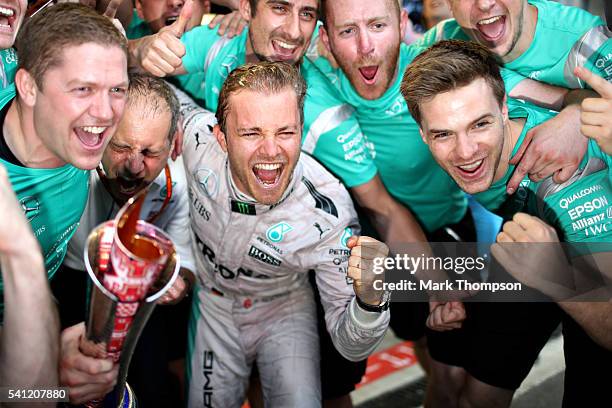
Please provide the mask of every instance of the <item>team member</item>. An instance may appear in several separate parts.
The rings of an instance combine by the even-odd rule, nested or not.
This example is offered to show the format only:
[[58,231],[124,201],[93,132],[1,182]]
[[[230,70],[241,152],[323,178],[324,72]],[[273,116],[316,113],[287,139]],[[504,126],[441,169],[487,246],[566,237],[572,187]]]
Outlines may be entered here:
[[[187,102],[181,102],[186,124],[184,158],[188,177],[199,280],[196,290],[193,316],[198,317],[190,327],[191,363],[190,367],[189,406],[201,406],[207,404],[232,407],[241,405],[252,366],[257,364],[266,403],[273,406],[321,406],[315,305],[310,286],[306,284],[309,269],[315,271],[328,330],[337,349],[349,360],[364,359],[381,340],[388,323],[385,301],[357,271],[367,272],[373,255],[367,254],[369,241],[378,257],[387,252],[384,245],[365,237],[349,239],[359,228],[347,191],[314,160],[300,153],[303,99],[306,91],[305,83],[295,68],[286,63],[247,64],[233,71],[221,90],[214,137],[209,128],[215,122],[211,115]],[[353,279],[354,290],[346,279],[346,271]]]
[[[59,301],[63,327],[84,321],[87,274],[83,259],[84,249],[89,233],[101,223],[113,218],[126,201],[144,188],[149,188],[141,212],[141,217],[167,232],[174,244],[180,257],[181,267],[177,281],[162,301],[176,303],[189,291],[195,278],[190,236],[186,233],[189,223],[189,207],[182,158],[175,162],[168,160],[174,143],[180,113],[178,102],[169,86],[161,79],[135,74],[130,76],[127,107],[116,133],[104,153],[98,172],[91,172],[88,204],[81,218],[80,225],[70,242],[63,267],[53,282],[54,291]],[[181,401],[166,399],[175,397],[166,380],[169,362],[173,361],[173,366],[180,366],[185,354],[187,323],[187,302],[176,306],[156,308],[144,329],[131,361],[129,374],[130,384],[143,405],[171,405]],[[80,324],[63,331],[63,344],[70,346],[62,350],[61,382],[70,384],[75,403],[102,396],[105,394],[80,396],[80,391],[86,384],[79,384],[77,375],[83,375],[95,360],[80,354],[77,342],[69,341],[83,334],[84,325]]]
[[4,89],[14,81],[15,73],[17,69],[17,55],[13,46],[18,32],[24,19],[26,12],[28,3],[24,0],[10,0],[0,11],[1,18],[5,19],[5,27],[0,34],[0,89]]
[[5,167],[0,165],[0,247],[0,267],[6,292],[5,298],[6,308],[3,325],[0,325],[0,383],[4,386],[15,390],[56,387],[58,383],[57,373],[58,335],[59,328],[56,309],[53,303],[48,285],[42,256],[37,243],[13,191]]
[[17,43],[21,54],[14,84],[0,92],[0,105],[2,109],[2,137],[0,141],[0,161],[7,169],[10,180],[42,249],[48,276],[53,276],[63,259],[70,238],[76,229],[87,198],[88,176],[86,169],[93,169],[98,165],[104,149],[123,112],[127,82],[126,40],[108,20],[85,6],[74,4],[61,4],[42,11],[28,21],[20,31]]
[[[484,45],[494,53],[505,68],[502,72],[507,94],[514,97],[544,102],[559,92],[533,94],[530,90],[531,85],[524,77],[566,88],[584,88],[586,84],[573,74],[575,68],[583,65],[608,81],[612,81],[612,60],[608,57],[612,51],[611,33],[602,19],[582,9],[563,5],[553,1],[501,0],[488,1],[480,0],[449,0],[454,19],[443,21],[427,32],[419,44],[427,47],[442,39],[470,39]],[[565,181],[574,171],[585,150],[585,143],[579,146],[572,142],[555,138],[539,141],[542,127],[527,135],[543,145],[539,150],[548,150],[548,155],[553,154],[559,145],[574,145],[579,156],[570,155],[564,158],[564,166],[556,166],[542,162],[545,155],[537,155],[536,148],[522,160],[508,186],[509,192],[514,191],[528,170],[533,180],[537,181],[563,167],[559,175],[555,175],[555,182]],[[579,114],[578,106],[574,104],[545,126],[557,135],[568,132],[561,125],[565,122],[573,122]],[[586,95],[582,92],[570,92],[565,98],[568,103],[579,101]],[[519,152],[512,164],[517,164],[523,154]]]
[[[492,54],[478,44],[460,41],[442,41],[417,58],[405,72],[402,91],[412,115],[419,124],[422,137],[429,147],[435,159],[463,190],[471,194],[490,210],[494,210],[507,218],[521,210],[539,217],[561,231],[565,242],[612,242],[605,217],[592,217],[593,213],[572,211],[595,201],[605,203],[612,197],[610,170],[611,159],[592,141],[576,175],[564,185],[555,185],[550,178],[540,182],[531,182],[527,177],[521,184],[521,191],[509,197],[504,187],[514,170],[510,160],[524,142],[526,133],[539,123],[550,118],[550,113],[518,105],[508,108],[505,102],[504,84]],[[481,313],[474,315],[470,328],[455,333],[454,342],[461,351],[456,353],[451,364],[465,368],[462,374],[438,383],[429,395],[432,405],[458,404],[460,400],[499,406],[509,405],[513,392],[527,373],[549,333],[557,324],[554,319],[537,321],[538,325],[529,328],[529,337],[523,332],[512,332],[512,327],[502,328],[503,340],[481,328],[496,326],[496,321],[507,321],[498,315],[494,319]],[[606,401],[604,380],[612,355],[597,345],[576,325],[574,320],[566,317],[564,328],[566,339],[566,387],[565,404],[571,406],[588,401]],[[592,305],[584,303],[567,311],[578,319],[593,319],[596,315],[585,317],[584,312]],[[494,359],[505,373],[496,375],[483,370],[485,359]],[[506,224],[503,230],[513,236],[517,224]],[[525,350],[525,343],[533,343],[530,350]],[[600,208],[605,215],[610,207]],[[578,194],[584,190],[594,194]],[[509,341],[513,347],[502,346]]]

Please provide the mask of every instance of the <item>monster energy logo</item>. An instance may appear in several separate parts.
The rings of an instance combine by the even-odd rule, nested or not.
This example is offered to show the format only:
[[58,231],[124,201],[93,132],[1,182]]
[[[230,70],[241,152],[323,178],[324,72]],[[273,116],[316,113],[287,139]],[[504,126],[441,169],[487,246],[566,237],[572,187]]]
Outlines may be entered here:
[[247,215],[256,215],[256,210],[255,205],[248,203],[242,202],[235,200],[231,200],[231,211],[236,212]]

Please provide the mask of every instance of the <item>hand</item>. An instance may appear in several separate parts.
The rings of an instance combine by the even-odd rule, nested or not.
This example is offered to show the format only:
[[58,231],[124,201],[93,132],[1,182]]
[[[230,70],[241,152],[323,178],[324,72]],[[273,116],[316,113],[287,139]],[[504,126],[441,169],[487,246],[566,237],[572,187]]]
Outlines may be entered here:
[[221,36],[225,35],[229,38],[232,38],[236,36],[241,34],[244,29],[247,25],[247,21],[242,18],[241,14],[237,10],[225,15],[215,15],[212,19],[208,24],[208,28],[214,29],[217,25],[219,26],[218,33]]
[[371,305],[379,305],[384,291],[374,289],[373,281],[378,280],[384,280],[384,274],[374,274],[374,258],[386,258],[389,251],[387,246],[383,243],[373,238],[365,236],[353,236],[348,240],[347,245],[351,250],[351,254],[349,258],[348,276],[353,279],[353,286],[356,296],[365,303]]
[[[123,36],[127,38],[125,30],[123,26],[119,20],[115,18],[117,11],[124,0],[111,0],[108,5],[103,15],[111,20],[113,24],[123,35]],[[95,1],[93,6],[95,9]]]
[[[524,213],[516,213],[512,220],[503,224],[503,230],[497,235],[497,243],[492,245],[491,253],[514,278],[526,285],[556,299],[566,296],[570,296],[570,292],[564,292],[573,287],[573,276],[566,257],[559,243],[559,239],[555,229],[538,218]],[[536,243],[546,243],[539,245],[533,245]]]
[[466,314],[464,306],[462,302],[456,301],[445,302],[429,301],[430,313],[427,319],[426,323],[429,328],[436,331],[446,331],[461,328],[462,324],[466,317]]
[[510,160],[510,164],[517,164],[515,170],[507,185],[507,194],[513,194],[527,173],[536,182],[553,175],[553,181],[560,183],[567,181],[577,169],[586,151],[587,141],[578,128],[579,118],[579,110],[577,105],[571,105],[566,108],[555,117],[530,130],[527,134],[517,154]]
[[335,58],[322,41],[321,36],[318,36],[316,45],[317,47],[317,52],[319,56],[324,58],[328,61],[332,68],[336,69],[340,68]]
[[182,58],[186,52],[184,44],[180,40],[191,17],[193,5],[193,0],[188,0],[183,7],[177,20],[172,24],[163,28],[156,34],[136,40],[137,45],[132,51],[139,65],[146,71],[155,76],[162,77],[169,75],[173,75],[182,65]]
[[193,287],[195,279],[192,272],[182,267],[174,283],[170,289],[159,299],[158,304],[163,305],[171,305],[180,302],[183,298],[189,294]]
[[80,351],[79,346],[81,339],[85,334],[85,327],[83,322],[64,330],[61,335],[60,376],[60,385],[69,387],[69,399],[72,404],[80,404],[102,397],[111,392],[116,383],[118,374],[119,366],[108,359],[98,359],[86,356]]
[[581,107],[581,132],[586,136],[595,140],[603,151],[608,154],[612,154],[612,83],[608,82],[601,77],[582,67],[577,67],[574,72],[576,76],[585,82],[595,91],[600,94],[601,98],[588,98],[583,100]]

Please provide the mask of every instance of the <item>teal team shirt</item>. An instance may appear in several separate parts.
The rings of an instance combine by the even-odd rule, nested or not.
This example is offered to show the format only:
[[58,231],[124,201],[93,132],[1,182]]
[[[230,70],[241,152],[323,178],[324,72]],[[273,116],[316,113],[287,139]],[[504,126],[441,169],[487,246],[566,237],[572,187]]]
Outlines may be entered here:
[[[36,237],[40,244],[44,257],[47,273],[50,278],[54,275],[63,260],[67,250],[67,244],[79,225],[79,221],[86,204],[88,195],[89,172],[78,169],[70,165],[50,169],[28,168],[19,166],[0,159],[0,163],[6,168],[13,188]],[[2,109],[15,98],[15,88],[13,84],[0,92],[0,109]],[[0,276],[0,295],[3,288]],[[0,303],[0,318],[2,314],[2,307]]]
[[236,68],[246,63],[246,43],[249,31],[245,28],[241,34],[230,39],[218,34],[218,26],[213,29],[203,26],[198,26],[185,33],[181,39],[186,49],[186,53],[182,60],[183,66],[189,74],[201,73],[203,78],[203,97],[207,109],[214,112],[217,108],[219,95],[222,86],[231,71]]
[[[488,209],[508,220],[517,212],[525,212],[542,219],[556,228],[562,241],[576,243],[612,242],[612,159],[600,149],[594,141],[590,140],[587,151],[577,173],[566,183],[559,185],[553,183],[551,178],[536,183],[525,177],[516,193],[510,196],[506,192],[506,185],[516,167],[510,165],[504,177],[493,183],[487,191],[473,195],[476,199]],[[513,150],[512,155],[516,154],[529,130],[552,117],[553,113],[518,102],[509,106],[511,118],[526,118],[525,126]]]
[[[539,10],[534,38],[529,48],[516,59],[504,65],[502,72],[508,93],[519,83],[522,76],[571,89],[585,87],[584,83],[574,76],[573,71],[578,66],[584,66],[608,81],[612,81],[612,43],[611,34],[602,19],[579,8],[566,6],[553,1],[539,0],[532,0],[528,2]],[[470,40],[453,18],[440,23],[426,33],[423,39],[418,44],[422,46],[429,46],[442,39]]]
[[[367,100],[358,95],[341,69],[332,67],[326,59],[318,56],[313,46],[305,57],[327,78],[327,87],[331,87],[344,103],[354,109],[345,108],[343,114],[346,118],[353,114],[358,128],[351,127],[336,137],[305,130],[304,146],[310,146],[314,156],[318,158],[317,151],[337,151],[336,160],[341,160],[343,152],[350,152],[349,159],[358,156],[360,163],[345,159],[346,165],[351,165],[356,169],[355,173],[369,176],[377,171],[390,194],[400,202],[409,208],[429,233],[441,227],[458,222],[465,214],[467,207],[467,199],[454,182],[435,162],[427,146],[420,137],[418,126],[410,114],[405,101],[400,92],[402,74],[410,62],[421,52],[422,48],[402,45],[400,51],[397,76],[385,94],[377,100]],[[312,92],[321,94],[325,85],[318,85]],[[364,145],[368,155],[360,155]],[[329,166],[324,157],[320,158],[324,165]],[[347,186],[358,184],[348,180]],[[317,141],[309,139],[318,135]]]
[[[204,77],[200,72],[192,75],[182,75],[168,78],[168,80],[187,93],[200,105],[204,107]],[[140,38],[153,34],[147,22],[140,18],[136,10],[134,9],[130,23],[126,30],[127,38],[131,40]]]
[[16,73],[18,65],[18,59],[16,51],[12,48],[0,50],[0,89],[6,88],[14,82],[15,73]]

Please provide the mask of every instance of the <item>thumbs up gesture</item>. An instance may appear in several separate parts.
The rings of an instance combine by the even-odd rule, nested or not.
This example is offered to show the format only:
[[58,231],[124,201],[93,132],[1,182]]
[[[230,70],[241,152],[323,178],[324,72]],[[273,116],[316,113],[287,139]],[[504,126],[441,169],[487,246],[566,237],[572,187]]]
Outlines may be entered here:
[[182,63],[182,58],[186,52],[185,47],[180,40],[191,17],[193,6],[193,0],[188,0],[183,7],[178,18],[173,24],[163,28],[157,33],[153,35],[144,37],[130,42],[130,57],[134,59],[139,67],[155,76],[162,77],[169,75],[178,75],[186,73]]
[[595,91],[600,94],[601,98],[590,98],[584,99],[581,105],[581,132],[586,136],[595,140],[603,151],[608,154],[612,154],[612,84],[584,67],[577,67],[574,72],[576,76],[585,82]]

